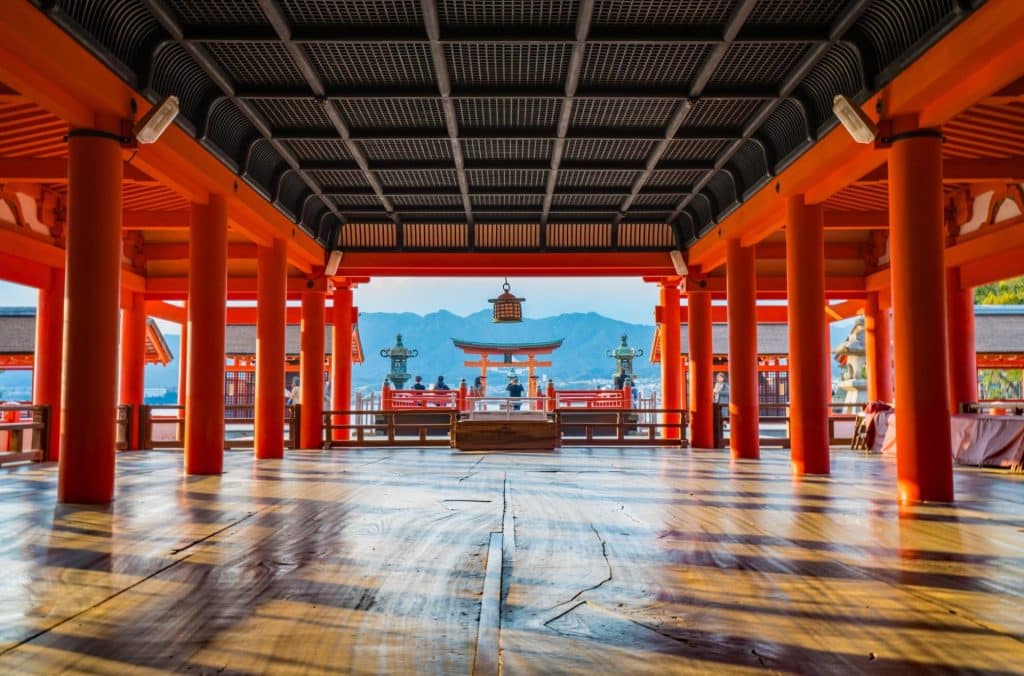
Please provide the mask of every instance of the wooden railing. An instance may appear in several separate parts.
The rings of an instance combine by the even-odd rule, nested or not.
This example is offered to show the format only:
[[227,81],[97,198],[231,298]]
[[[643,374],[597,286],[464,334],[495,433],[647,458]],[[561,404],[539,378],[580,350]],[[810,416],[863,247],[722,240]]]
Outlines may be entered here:
[[[855,434],[857,422],[864,405],[863,403],[829,402],[829,414],[828,419],[829,443],[833,445],[852,443]],[[759,445],[766,447],[775,446],[785,448],[791,446],[791,418],[789,414],[781,416],[773,415],[759,415],[759,427],[763,433],[759,435]],[[725,427],[728,420],[728,404],[716,404],[713,409],[715,440],[715,448],[724,448],[728,445]],[[784,425],[784,436],[770,436],[763,434],[765,425]],[[840,435],[836,428],[846,423],[850,423],[850,433]],[[777,409],[779,404],[761,405],[762,410],[766,408]],[[784,405],[785,410],[789,410],[788,405]],[[856,412],[845,413],[852,410]]]
[[[438,407],[430,409],[413,409],[345,411],[335,410],[324,411],[325,448],[337,447],[404,446],[410,445],[425,446],[450,446],[457,410]],[[336,430],[347,430],[348,439],[334,439]],[[336,416],[339,421],[347,417],[348,422],[334,423]]]
[[997,415],[1024,415],[1024,400],[992,400],[981,402],[965,402],[960,404],[960,409],[962,413]]
[[[687,443],[686,434],[688,423],[688,412],[684,409],[646,409],[642,411],[629,408],[600,408],[596,409],[574,408],[561,408],[555,410],[555,420],[558,427],[558,435],[561,445],[604,445],[627,446],[631,445],[654,446],[660,445],[685,447]],[[662,430],[676,430],[675,438],[663,438]],[[662,417],[675,419],[662,421]]]
[[48,429],[50,408],[46,406],[37,406],[25,404],[7,405],[0,406],[0,466],[12,463],[47,460],[49,435]]
[[123,404],[117,406],[116,417],[116,426],[115,449],[121,451],[129,449],[130,443],[132,436],[132,415],[133,405]]
[[[149,405],[141,407],[139,421],[141,432],[141,445],[143,449],[164,448],[184,448],[184,405]],[[232,425],[237,428],[225,432],[242,434],[224,438],[225,448],[249,448],[253,446],[254,422],[254,405],[227,405],[225,409],[225,427]],[[300,405],[285,406],[284,415],[286,430],[286,447],[297,448],[296,440]],[[244,433],[250,431],[249,436]]]

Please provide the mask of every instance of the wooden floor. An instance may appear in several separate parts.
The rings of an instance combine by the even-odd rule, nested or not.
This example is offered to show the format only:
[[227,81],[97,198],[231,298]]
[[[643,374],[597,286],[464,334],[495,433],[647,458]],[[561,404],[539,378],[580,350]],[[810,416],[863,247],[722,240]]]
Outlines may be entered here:
[[900,515],[896,505],[892,461],[836,452],[833,478],[793,481],[786,452],[767,451],[762,461],[731,464],[722,452],[634,449],[569,449],[556,454],[467,455],[440,449],[304,452],[255,465],[247,452],[229,452],[223,477],[181,478],[181,455],[163,452],[119,454],[117,500],[109,510],[55,505],[56,467],[41,465],[0,472],[0,673],[235,673],[422,672],[452,674],[503,670],[508,673],[602,672],[615,674],[686,672],[914,673],[960,669],[1007,675],[1024,671],[1024,476],[976,470],[957,470],[958,506],[923,506]]

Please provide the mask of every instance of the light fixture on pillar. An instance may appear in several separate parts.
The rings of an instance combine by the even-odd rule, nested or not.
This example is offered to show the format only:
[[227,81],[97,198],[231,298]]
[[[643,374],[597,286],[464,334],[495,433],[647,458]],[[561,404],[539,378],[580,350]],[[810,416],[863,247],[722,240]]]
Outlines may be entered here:
[[862,144],[869,144],[874,142],[879,133],[879,128],[864,112],[847,97],[841,94],[835,96],[833,103],[833,111],[846,130],[855,141]]
[[176,96],[167,96],[152,108],[138,121],[133,130],[136,141],[141,144],[148,144],[156,142],[173,121],[179,112],[179,102]]
[[496,298],[489,299],[489,302],[493,304],[493,323],[513,323],[522,322],[522,310],[521,305],[525,298],[518,298],[510,292],[510,286],[506,277],[505,283],[502,285],[503,293]]
[[325,269],[325,276],[332,277],[336,274],[342,260],[343,254],[340,250],[335,250],[330,253]]
[[678,250],[672,250],[669,255],[671,262],[677,275],[682,276],[686,276],[688,272],[688,268],[685,261],[683,253]]

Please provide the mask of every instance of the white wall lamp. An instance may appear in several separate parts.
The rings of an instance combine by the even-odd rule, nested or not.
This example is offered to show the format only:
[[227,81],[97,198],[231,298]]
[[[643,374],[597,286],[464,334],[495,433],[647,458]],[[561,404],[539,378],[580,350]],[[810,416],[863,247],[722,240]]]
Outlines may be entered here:
[[672,250],[669,255],[671,261],[677,275],[682,277],[688,275],[688,269],[683,254],[680,250]]
[[329,277],[333,277],[337,272],[343,257],[343,252],[339,250],[335,250],[330,253],[325,269],[325,276]]
[[867,144],[873,143],[879,134],[879,128],[866,114],[847,97],[843,95],[836,95],[833,102],[833,111],[841,123],[856,143]]
[[168,96],[150,109],[136,124],[133,130],[133,134],[137,142],[141,144],[150,144],[156,142],[174,120],[179,111],[179,99],[175,96]]

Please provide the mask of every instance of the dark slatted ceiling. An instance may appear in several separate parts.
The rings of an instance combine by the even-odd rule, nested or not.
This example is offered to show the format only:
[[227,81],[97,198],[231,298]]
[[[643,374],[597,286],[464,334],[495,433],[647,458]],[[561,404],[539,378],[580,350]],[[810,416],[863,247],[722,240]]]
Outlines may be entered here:
[[358,249],[669,249],[685,246],[731,212],[835,124],[830,101],[839,92],[863,101],[967,15],[970,3],[951,0],[234,0],[35,0],[49,15],[152,101],[171,93],[181,98],[180,124],[324,245]]

